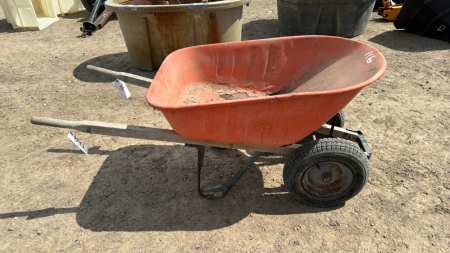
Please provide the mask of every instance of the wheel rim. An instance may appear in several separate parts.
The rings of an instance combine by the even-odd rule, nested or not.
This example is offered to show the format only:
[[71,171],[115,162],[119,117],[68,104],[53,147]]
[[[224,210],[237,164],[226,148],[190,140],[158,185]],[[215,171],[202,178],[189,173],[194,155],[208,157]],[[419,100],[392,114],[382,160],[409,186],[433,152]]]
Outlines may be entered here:
[[353,180],[353,173],[351,169],[346,165],[342,163],[338,162],[331,162],[327,162],[317,163],[308,168],[303,175],[301,179],[301,184],[304,190],[309,194],[316,197],[327,198],[339,195],[346,191],[351,185]]

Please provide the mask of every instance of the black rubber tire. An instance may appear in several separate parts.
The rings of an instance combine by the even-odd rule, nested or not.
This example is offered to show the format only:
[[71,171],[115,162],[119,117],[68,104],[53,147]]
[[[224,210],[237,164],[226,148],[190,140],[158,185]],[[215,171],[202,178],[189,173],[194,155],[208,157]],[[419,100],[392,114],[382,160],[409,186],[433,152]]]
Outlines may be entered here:
[[[336,114],[337,118],[336,120],[336,124],[335,126],[343,128],[345,124],[345,113],[343,109]],[[325,123],[331,125],[333,124],[333,119],[334,117],[332,118]]]
[[[85,8],[88,12],[92,12],[93,6],[95,2],[95,0],[81,0],[82,3]],[[101,5],[99,8],[99,10],[97,14],[98,15],[100,15],[105,9],[104,5]]]
[[[290,155],[284,167],[283,174],[283,178],[285,186],[294,197],[300,201],[308,205],[322,207],[331,207],[340,205],[353,197],[360,192],[368,181],[370,170],[369,162],[366,156],[360,148],[345,140],[334,138],[326,138],[310,142],[300,147]],[[329,168],[325,173],[321,172],[320,164],[325,164]],[[309,181],[319,174],[324,182],[313,181]],[[331,168],[337,168],[341,171],[335,173],[331,173]],[[339,177],[343,172],[347,172],[348,177]],[[338,188],[340,192],[336,193],[331,190]],[[314,187],[313,190],[308,189],[308,182],[310,187]],[[340,184],[344,185],[339,189]],[[315,189],[320,189],[314,193]],[[314,171],[319,171],[319,173],[313,172]]]

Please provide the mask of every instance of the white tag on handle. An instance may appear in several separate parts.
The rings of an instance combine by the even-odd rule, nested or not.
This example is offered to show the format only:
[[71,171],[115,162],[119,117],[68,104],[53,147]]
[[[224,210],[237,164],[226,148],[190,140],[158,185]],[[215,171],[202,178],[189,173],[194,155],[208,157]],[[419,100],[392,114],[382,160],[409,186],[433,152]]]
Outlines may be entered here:
[[125,83],[122,81],[118,79],[117,79],[112,83],[114,84],[116,88],[119,92],[123,99],[126,99],[130,97],[131,95]]
[[86,154],[88,154],[88,150],[86,146],[70,131],[67,137],[78,147]]

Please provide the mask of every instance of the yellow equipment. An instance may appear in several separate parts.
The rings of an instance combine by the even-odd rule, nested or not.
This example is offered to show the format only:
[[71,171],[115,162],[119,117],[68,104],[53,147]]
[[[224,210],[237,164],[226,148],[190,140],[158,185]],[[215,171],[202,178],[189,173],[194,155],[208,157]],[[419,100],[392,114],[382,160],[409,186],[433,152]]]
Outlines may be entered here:
[[382,16],[383,19],[390,21],[394,21],[396,18],[402,7],[401,5],[397,5],[391,0],[382,0],[383,7],[379,7],[378,12],[378,14]]

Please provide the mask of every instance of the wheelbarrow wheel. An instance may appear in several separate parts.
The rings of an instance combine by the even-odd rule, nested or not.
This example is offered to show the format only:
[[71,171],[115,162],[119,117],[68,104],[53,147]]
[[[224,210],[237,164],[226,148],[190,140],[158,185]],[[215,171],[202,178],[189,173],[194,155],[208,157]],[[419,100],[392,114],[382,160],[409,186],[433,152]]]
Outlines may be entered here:
[[[337,113],[336,116],[336,122],[335,126],[343,128],[345,124],[345,113],[343,109]],[[333,118],[332,118],[325,123],[331,125],[332,125],[334,116]]]
[[284,167],[283,174],[284,183],[286,187],[293,196],[302,202],[309,205],[321,207],[330,207],[340,205],[354,196],[359,193],[367,182],[370,169],[368,160],[366,156],[359,147],[345,140],[334,138],[326,138],[310,142],[300,147],[290,155]]

